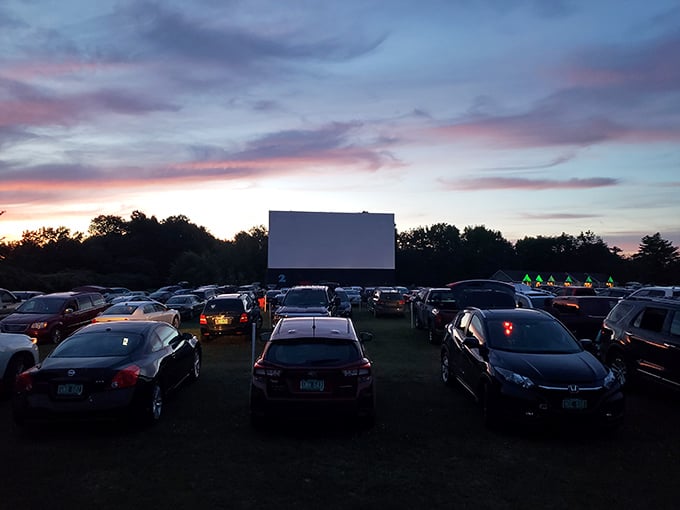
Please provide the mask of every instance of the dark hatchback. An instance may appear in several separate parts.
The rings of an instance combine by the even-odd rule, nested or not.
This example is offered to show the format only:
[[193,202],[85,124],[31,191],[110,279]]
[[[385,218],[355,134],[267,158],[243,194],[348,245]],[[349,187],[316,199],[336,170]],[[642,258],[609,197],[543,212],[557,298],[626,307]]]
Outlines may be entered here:
[[367,302],[367,307],[369,311],[373,313],[374,317],[389,315],[394,315],[403,317],[405,315],[406,303],[403,293],[397,291],[392,289],[390,290],[376,289],[371,297]]
[[125,417],[139,423],[154,423],[161,417],[165,395],[187,381],[196,380],[200,374],[202,349],[197,338],[189,333],[182,333],[167,323],[154,321],[127,321],[111,323],[98,323],[85,326],[57,346],[41,363],[17,376],[12,406],[14,419],[20,425],[31,419],[78,418],[102,418]]
[[481,310],[472,308],[462,311],[448,327],[441,351],[441,378],[445,384],[459,383],[482,404],[485,422],[490,427],[498,426],[505,420],[524,423],[545,422],[568,424],[575,422],[590,422],[596,425],[614,427],[622,423],[625,405],[620,383],[614,373],[583,347],[561,323],[545,311],[532,309]]
[[255,426],[265,425],[271,418],[297,419],[308,420],[322,418],[343,418],[355,421],[358,426],[372,426],[375,418],[375,389],[373,367],[364,350],[363,342],[370,340],[373,336],[368,333],[356,333],[351,319],[335,317],[282,318],[277,324],[253,368],[250,400],[251,420]]
[[263,321],[260,309],[257,303],[248,293],[222,294],[206,302],[203,310],[199,318],[200,335],[208,340],[220,335],[247,334],[251,333],[253,323],[257,329],[261,328]]

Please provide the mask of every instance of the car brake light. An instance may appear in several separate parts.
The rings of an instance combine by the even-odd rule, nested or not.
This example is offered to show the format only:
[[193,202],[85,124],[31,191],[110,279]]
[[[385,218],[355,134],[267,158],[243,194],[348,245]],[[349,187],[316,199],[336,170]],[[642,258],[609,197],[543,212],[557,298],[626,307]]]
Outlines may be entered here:
[[33,373],[37,371],[37,367],[33,367],[17,375],[15,381],[15,391],[20,393],[31,392],[33,388],[33,381],[32,377]]
[[248,321],[248,315],[246,313],[242,313],[240,317],[240,323],[247,323]]
[[113,389],[120,389],[135,386],[137,382],[140,372],[140,367],[136,365],[131,365],[124,368],[116,373],[111,382],[110,387]]
[[370,362],[366,362],[356,367],[342,370],[343,376],[348,377],[358,377],[359,382],[367,382],[371,380],[371,366]]
[[207,324],[207,320],[205,314],[201,314],[199,318],[199,324]]

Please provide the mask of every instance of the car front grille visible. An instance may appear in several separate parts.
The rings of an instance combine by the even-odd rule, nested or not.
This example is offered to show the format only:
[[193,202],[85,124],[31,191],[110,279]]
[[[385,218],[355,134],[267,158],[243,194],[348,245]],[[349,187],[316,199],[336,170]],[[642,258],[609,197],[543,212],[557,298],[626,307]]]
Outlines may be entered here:
[[23,333],[28,329],[28,325],[16,324],[3,324],[2,327],[2,332],[9,333]]

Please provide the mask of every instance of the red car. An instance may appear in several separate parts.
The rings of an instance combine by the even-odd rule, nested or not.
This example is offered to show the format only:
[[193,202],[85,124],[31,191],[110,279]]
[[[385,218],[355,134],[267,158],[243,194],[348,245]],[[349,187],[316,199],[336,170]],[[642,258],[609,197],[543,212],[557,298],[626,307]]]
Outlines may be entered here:
[[372,362],[366,357],[363,343],[372,339],[371,333],[356,333],[351,319],[336,317],[298,317],[280,319],[253,368],[250,401],[251,420],[254,426],[262,426],[271,418],[303,418],[345,417],[355,421],[362,426],[372,426],[375,418],[375,394]]

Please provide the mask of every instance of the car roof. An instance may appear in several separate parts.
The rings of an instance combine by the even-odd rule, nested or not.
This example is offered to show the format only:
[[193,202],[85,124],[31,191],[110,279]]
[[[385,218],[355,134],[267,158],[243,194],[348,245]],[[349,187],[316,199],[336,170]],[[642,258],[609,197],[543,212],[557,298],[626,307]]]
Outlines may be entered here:
[[170,326],[166,323],[157,321],[121,321],[119,322],[103,322],[91,323],[81,328],[72,335],[75,335],[84,332],[112,331],[133,333],[140,334],[146,334],[151,330],[160,325]]
[[482,310],[474,308],[473,307],[465,310],[480,310],[486,319],[508,319],[512,320],[525,318],[548,319],[556,320],[554,317],[544,310],[535,308],[508,308],[486,309]]
[[272,333],[270,341],[274,341],[299,338],[311,338],[336,339],[357,341],[357,337],[351,319],[339,317],[292,317],[280,319]]

